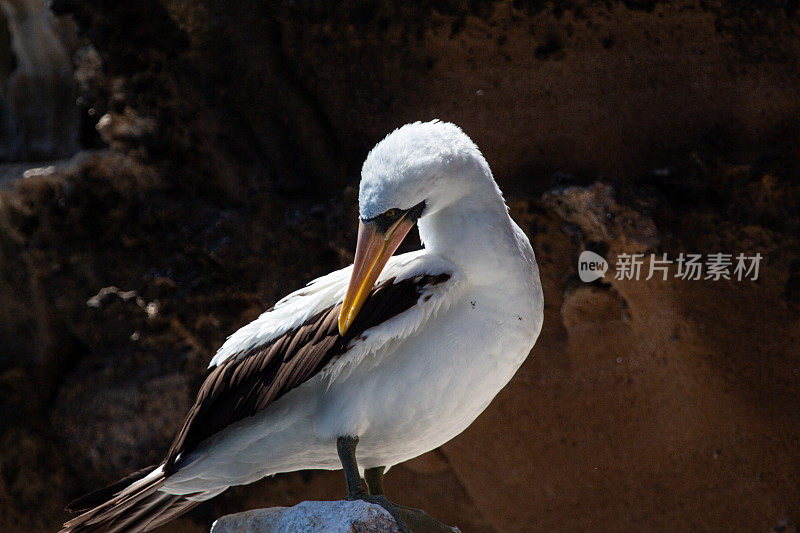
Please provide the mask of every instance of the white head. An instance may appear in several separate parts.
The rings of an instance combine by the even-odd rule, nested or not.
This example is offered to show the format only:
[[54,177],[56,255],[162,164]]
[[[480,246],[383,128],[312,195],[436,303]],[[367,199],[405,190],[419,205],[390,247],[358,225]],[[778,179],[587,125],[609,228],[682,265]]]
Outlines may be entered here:
[[[343,336],[352,323],[380,273],[407,233],[420,218],[424,222],[434,219],[435,215],[455,206],[467,208],[467,197],[474,203],[485,203],[493,198],[499,209],[504,212],[505,206],[487,163],[477,147],[455,124],[436,121],[408,124],[391,133],[374,147],[363,165],[359,196],[359,232],[352,276],[339,318],[339,330]],[[454,216],[436,217],[458,219]]]
[[359,213],[362,220],[373,219],[391,209],[408,210],[424,201],[425,207],[422,216],[430,215],[456,202],[476,189],[490,187],[497,190],[488,165],[475,143],[457,126],[451,123],[436,121],[418,122],[402,126],[388,135],[372,149],[363,164],[359,195]]

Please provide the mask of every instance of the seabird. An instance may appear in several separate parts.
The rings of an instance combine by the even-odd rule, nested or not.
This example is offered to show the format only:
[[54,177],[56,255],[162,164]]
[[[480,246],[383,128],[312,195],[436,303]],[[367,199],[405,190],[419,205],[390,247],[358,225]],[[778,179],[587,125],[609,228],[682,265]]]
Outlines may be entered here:
[[[485,409],[525,360],[540,332],[543,318],[543,297],[536,260],[529,239],[512,219],[486,161],[473,141],[454,124],[436,121],[408,124],[392,132],[372,149],[363,165],[359,193],[359,226],[354,265],[319,278],[279,301],[256,320],[233,333],[215,354],[197,398],[163,461],[70,503],[67,510],[83,513],[66,523],[62,531],[148,531],[235,485],[248,484],[269,475],[305,469],[344,469],[348,497],[382,504],[406,531],[402,513],[384,497],[382,479],[385,469],[439,447],[463,431]],[[423,250],[392,256],[416,223]],[[362,476],[367,482],[368,493],[361,484]]]

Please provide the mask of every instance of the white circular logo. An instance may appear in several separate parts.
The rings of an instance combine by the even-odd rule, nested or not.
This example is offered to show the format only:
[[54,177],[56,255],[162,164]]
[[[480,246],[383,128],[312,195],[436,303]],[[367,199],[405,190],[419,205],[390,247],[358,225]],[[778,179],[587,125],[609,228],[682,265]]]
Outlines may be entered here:
[[604,277],[604,275],[608,270],[608,263],[603,257],[591,251],[585,250],[580,254],[578,264],[578,271],[580,279],[584,282],[591,282]]

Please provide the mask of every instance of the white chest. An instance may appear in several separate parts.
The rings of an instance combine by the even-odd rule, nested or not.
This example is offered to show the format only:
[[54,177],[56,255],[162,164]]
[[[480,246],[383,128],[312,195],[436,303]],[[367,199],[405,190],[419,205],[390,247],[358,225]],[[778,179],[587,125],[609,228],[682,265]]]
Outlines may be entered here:
[[439,446],[465,429],[486,407],[511,378],[529,353],[541,326],[541,314],[537,312],[536,302],[519,294],[505,294],[489,290],[471,290],[460,301],[425,327],[423,332],[404,341],[399,348],[373,366],[367,359],[345,379],[332,384],[321,407],[320,420],[326,422],[319,428],[324,435],[354,434],[360,436],[359,454],[381,464],[394,464]]

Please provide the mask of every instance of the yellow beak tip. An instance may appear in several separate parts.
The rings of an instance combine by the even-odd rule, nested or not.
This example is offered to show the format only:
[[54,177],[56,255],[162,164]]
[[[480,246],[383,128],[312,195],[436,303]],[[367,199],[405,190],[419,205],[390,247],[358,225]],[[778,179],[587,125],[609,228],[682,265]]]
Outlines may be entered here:
[[340,336],[344,336],[349,327],[350,324],[348,322],[341,314],[338,323],[338,329]]

